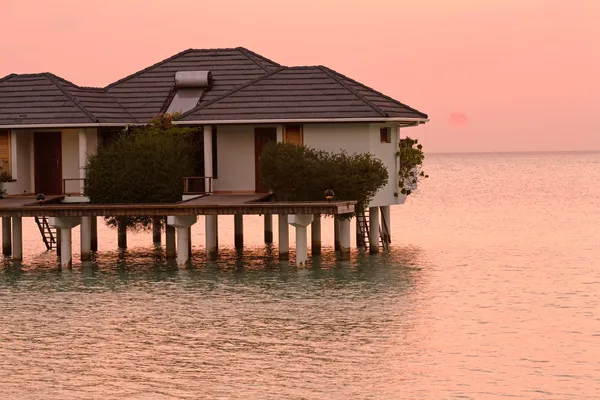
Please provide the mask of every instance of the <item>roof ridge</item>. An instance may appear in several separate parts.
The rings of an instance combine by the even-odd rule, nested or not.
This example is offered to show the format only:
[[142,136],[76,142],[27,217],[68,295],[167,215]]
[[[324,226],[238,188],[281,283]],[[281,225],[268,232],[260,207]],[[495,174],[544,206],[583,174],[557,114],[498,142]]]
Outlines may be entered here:
[[235,48],[243,54],[249,59],[257,65],[267,72],[268,72],[267,68],[266,68],[251,57],[249,56],[251,55],[269,63],[274,64],[275,68],[276,67],[282,66],[280,64],[269,59],[255,52],[244,47],[239,47]]
[[56,76],[50,73],[46,73],[45,76],[62,92],[79,108],[80,108],[83,113],[94,122],[99,122],[98,118],[84,107],[78,99],[62,87],[60,83],[56,80],[57,78]]
[[268,72],[268,69],[262,65],[255,59],[251,57],[250,56],[245,48],[240,47],[235,50],[238,50],[243,55],[256,65],[262,69],[266,72]]
[[156,63],[138,71],[133,73],[110,84],[103,88],[107,90],[119,84],[137,76],[161,65],[178,57],[193,51],[196,51],[196,49],[189,48],[173,55]]
[[424,116],[424,118],[428,118],[428,115],[399,101],[372,88],[349,77],[325,66],[321,66],[321,67],[354,83],[368,90],[370,90],[376,93],[400,106],[404,107],[409,110],[415,112]]
[[1,78],[0,77],[0,82],[2,82],[10,79],[15,76],[17,76],[17,74],[13,73],[11,73],[7,75]]
[[196,107],[186,112],[181,114],[177,119],[178,120],[197,111],[215,103],[231,95],[232,94],[252,85],[266,78],[287,68],[288,67],[279,66],[278,68],[272,71],[266,73],[253,80],[239,86],[227,92],[222,95],[215,98],[202,105]]
[[362,101],[371,108],[384,117],[389,117],[389,114],[384,111],[378,107],[374,105],[360,94],[347,85],[332,73],[333,71],[326,67],[321,65],[318,68],[325,73],[325,74],[338,83],[351,93]]

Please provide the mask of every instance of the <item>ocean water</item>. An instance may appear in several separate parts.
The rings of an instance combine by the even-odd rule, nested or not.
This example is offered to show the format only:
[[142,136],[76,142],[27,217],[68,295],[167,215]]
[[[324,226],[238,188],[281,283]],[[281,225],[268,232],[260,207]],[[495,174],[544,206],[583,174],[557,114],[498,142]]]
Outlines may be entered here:
[[130,235],[128,252],[116,252],[116,232],[101,228],[99,253],[93,263],[75,263],[71,271],[57,271],[56,255],[45,252],[33,221],[24,221],[26,258],[20,266],[6,260],[0,266],[0,399],[508,399],[600,399],[600,153],[526,153],[510,154],[429,155],[425,170],[431,176],[405,205],[392,207],[392,251],[372,257],[355,251],[350,261],[339,262],[331,249],[333,228],[330,219],[323,223],[325,252],[304,268],[277,261],[277,250],[261,244],[261,219],[249,216],[245,228],[247,248],[241,259],[232,249],[232,217],[220,219],[221,260],[207,264],[202,253],[202,220],[193,229],[194,255],[192,267],[181,270],[165,262],[160,248],[153,248],[149,234]]

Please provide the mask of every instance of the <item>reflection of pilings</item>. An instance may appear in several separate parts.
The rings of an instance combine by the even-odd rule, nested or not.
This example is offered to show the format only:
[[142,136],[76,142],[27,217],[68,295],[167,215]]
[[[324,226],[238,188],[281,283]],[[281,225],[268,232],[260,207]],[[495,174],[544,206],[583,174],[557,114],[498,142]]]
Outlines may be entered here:
[[126,249],[127,247],[127,235],[126,226],[125,222],[121,219],[119,219],[117,223],[118,235],[118,248],[121,249]]
[[279,260],[289,260],[289,234],[288,215],[284,214],[278,214],[278,234],[279,256]]
[[235,214],[234,217],[234,244],[236,249],[239,250],[243,249],[244,236],[243,229],[243,214]]
[[22,226],[22,217],[12,217],[12,233],[13,251],[12,260],[22,260],[23,256],[23,249]]
[[273,218],[272,214],[265,214],[264,217],[264,242],[267,244],[272,244],[273,242]]
[[315,214],[314,219],[311,225],[311,252],[312,256],[321,254],[321,214]]
[[3,253],[6,257],[12,253],[12,240],[11,217],[2,217],[2,235]]

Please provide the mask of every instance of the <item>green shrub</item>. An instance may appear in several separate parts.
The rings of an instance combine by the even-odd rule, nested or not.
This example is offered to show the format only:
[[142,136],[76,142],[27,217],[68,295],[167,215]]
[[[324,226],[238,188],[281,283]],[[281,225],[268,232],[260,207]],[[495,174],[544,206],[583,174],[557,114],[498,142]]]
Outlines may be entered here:
[[[172,116],[158,116],[148,125],[120,135],[117,139],[105,147],[100,147],[95,155],[89,157],[86,173],[85,195],[89,197],[92,203],[109,204],[150,203],[167,203],[180,201],[183,193],[183,177],[193,175],[197,164],[194,158],[196,144],[193,138],[191,129],[175,127],[170,123]],[[130,228],[146,228],[150,226],[151,217],[132,217],[121,220]],[[108,217],[107,221],[109,225],[116,225],[117,219]]]
[[11,180],[11,176],[10,175],[4,168],[0,167],[0,199],[6,197],[7,193],[7,191],[4,185],[5,183]]
[[335,191],[335,200],[358,200],[357,209],[368,205],[378,190],[388,183],[388,173],[386,168],[380,160],[367,153],[363,154],[331,153],[303,146],[281,143],[269,143],[264,149],[259,159],[259,169],[263,182],[273,193],[276,199],[282,201],[325,201],[324,192],[329,189]]

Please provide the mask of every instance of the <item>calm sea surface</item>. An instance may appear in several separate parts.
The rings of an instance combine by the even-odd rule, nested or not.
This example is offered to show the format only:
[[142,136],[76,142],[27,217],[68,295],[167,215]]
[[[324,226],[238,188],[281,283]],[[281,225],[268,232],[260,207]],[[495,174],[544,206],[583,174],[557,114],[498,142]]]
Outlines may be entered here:
[[[97,262],[82,265],[76,260],[72,271],[57,271],[55,254],[45,252],[33,221],[25,221],[26,240],[24,265],[0,264],[0,399],[500,399],[600,399],[600,153],[430,155],[425,168],[431,177],[405,205],[392,208],[393,251],[373,257],[355,253],[350,262],[338,262],[330,247],[306,269],[277,261],[277,252],[261,245],[261,219],[248,217],[245,225],[248,248],[242,260],[229,248],[232,241],[232,217],[221,218],[219,238],[224,254],[217,264],[207,264],[203,257],[203,221],[193,227],[194,266],[183,271],[165,263],[160,251],[152,246],[149,234],[130,235],[127,253],[116,252],[116,233],[103,227]],[[332,222],[326,219],[324,246],[332,246]]]

